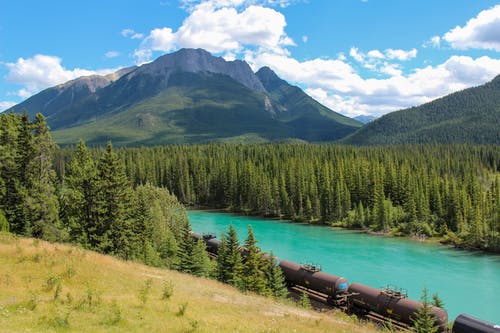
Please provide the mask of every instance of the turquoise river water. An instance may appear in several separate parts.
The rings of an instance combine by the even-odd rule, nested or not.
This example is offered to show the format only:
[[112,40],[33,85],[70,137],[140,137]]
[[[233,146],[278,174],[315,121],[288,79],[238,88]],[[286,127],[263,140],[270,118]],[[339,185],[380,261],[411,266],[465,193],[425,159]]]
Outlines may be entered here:
[[325,272],[343,276],[351,282],[358,282],[380,288],[387,285],[391,285],[406,289],[410,298],[419,299],[423,288],[427,288],[430,295],[437,292],[445,304],[450,320],[454,320],[459,313],[466,313],[491,322],[500,323],[500,256],[452,249],[439,245],[425,243],[404,239],[375,236],[351,231],[258,218],[202,211],[188,211],[193,231],[200,233],[214,233],[219,239],[222,232],[227,231],[230,223],[236,228],[241,242],[246,238],[248,225],[251,224],[262,251],[268,252],[272,250],[277,257],[299,263],[310,262],[320,265]]

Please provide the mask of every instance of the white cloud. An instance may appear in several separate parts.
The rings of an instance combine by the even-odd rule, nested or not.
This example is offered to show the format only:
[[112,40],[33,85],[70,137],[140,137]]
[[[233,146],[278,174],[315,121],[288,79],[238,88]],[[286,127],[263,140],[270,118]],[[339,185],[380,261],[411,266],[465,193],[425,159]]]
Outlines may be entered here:
[[360,51],[359,53],[359,49],[355,47],[351,47],[349,54],[352,58],[359,62],[364,62],[364,56]]
[[286,35],[284,29],[286,25],[285,17],[274,9],[253,5],[247,7],[239,11],[234,7],[249,1],[243,0],[215,0],[192,5],[192,0],[185,3],[193,6],[192,10],[179,29],[175,32],[168,27],[153,29],[134,53],[137,63],[142,63],[150,60],[154,51],[168,52],[181,47],[203,48],[214,53],[239,53],[246,47],[258,48],[278,53],[288,53],[283,47],[295,45],[294,41]]
[[386,49],[385,51],[385,55],[386,55],[388,59],[393,59],[401,61],[406,61],[410,59],[415,58],[417,54],[417,51],[414,47],[414,49],[406,51],[407,50],[395,49]]
[[305,44],[306,43],[308,42],[308,37],[309,36],[306,35],[302,36],[302,40]]
[[500,51],[500,4],[494,7],[480,12],[476,17],[469,20],[464,27],[458,26],[446,33],[443,37],[443,39],[450,43],[453,48],[460,49],[468,49],[470,48],[485,49]]
[[112,51],[114,50],[110,51],[109,51],[105,53],[105,57],[108,58],[115,58],[119,56],[121,54],[117,51]]
[[367,55],[370,58],[379,59],[383,59],[386,57],[378,50],[372,50],[368,52]]
[[61,64],[61,57],[38,54],[31,58],[19,58],[15,63],[7,63],[4,65],[8,68],[8,73],[6,77],[7,82],[24,86],[15,93],[22,98],[27,98],[36,93],[44,89],[55,85],[60,84],[79,77],[97,74],[103,75],[111,73],[116,69],[107,69],[95,71],[77,68],[70,70],[64,68]]
[[141,39],[145,36],[141,33],[138,33],[136,32],[132,29],[126,28],[128,29],[124,29],[121,31],[121,35],[124,37],[134,39]]
[[2,112],[10,108],[18,103],[11,101],[0,101],[0,112]]
[[199,5],[203,3],[208,3],[215,8],[228,7],[242,7],[254,5],[263,6],[268,6],[285,8],[294,3],[305,1],[306,0],[180,0],[182,7],[188,10],[193,10]]
[[430,47],[439,48],[441,44],[441,37],[439,36],[434,36],[431,38],[423,44],[423,47]]
[[324,104],[336,111],[352,116],[362,113],[379,116],[385,113],[408,107],[418,105],[459,90],[478,85],[490,80],[500,73],[500,59],[493,59],[486,56],[474,59],[466,56],[453,56],[443,63],[434,67],[430,66],[418,69],[404,76],[398,64],[383,63],[379,71],[385,71],[391,77],[383,79],[362,78],[351,65],[341,60],[327,59],[317,59],[301,62],[288,56],[265,53],[254,53],[248,55],[246,60],[255,68],[263,66],[268,66],[275,70],[279,76],[294,84],[299,84],[310,94]]
[[402,75],[402,73],[401,66],[398,64],[392,64],[385,62],[384,61],[384,65],[380,68],[380,72],[381,72],[390,76],[398,76]]

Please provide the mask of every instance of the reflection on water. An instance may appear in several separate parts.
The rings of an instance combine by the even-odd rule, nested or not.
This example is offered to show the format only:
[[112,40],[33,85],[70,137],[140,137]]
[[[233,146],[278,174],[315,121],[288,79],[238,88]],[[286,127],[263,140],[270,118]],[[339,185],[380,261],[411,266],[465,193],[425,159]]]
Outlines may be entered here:
[[402,239],[374,236],[351,231],[271,220],[220,213],[197,211],[190,211],[189,216],[193,231],[201,233],[215,233],[219,238],[221,233],[227,231],[229,224],[233,224],[242,242],[246,236],[248,225],[252,225],[259,246],[265,251],[273,251],[277,257],[298,262],[311,262],[321,265],[323,271],[344,276],[351,282],[359,282],[376,287],[382,287],[389,284],[408,290],[409,297],[419,299],[422,289],[426,287],[431,295],[437,292],[444,301],[451,320],[461,313],[466,313],[493,322],[500,322],[500,256],[452,249],[443,246]]

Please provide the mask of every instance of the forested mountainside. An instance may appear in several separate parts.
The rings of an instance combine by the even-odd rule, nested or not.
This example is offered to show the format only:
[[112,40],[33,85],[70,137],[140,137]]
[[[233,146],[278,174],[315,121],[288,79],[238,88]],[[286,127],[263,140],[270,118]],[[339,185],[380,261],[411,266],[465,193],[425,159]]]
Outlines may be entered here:
[[343,140],[343,143],[359,145],[389,145],[409,143],[437,143],[500,144],[500,75],[493,80],[483,85],[454,93],[423,105],[391,113],[373,121]]

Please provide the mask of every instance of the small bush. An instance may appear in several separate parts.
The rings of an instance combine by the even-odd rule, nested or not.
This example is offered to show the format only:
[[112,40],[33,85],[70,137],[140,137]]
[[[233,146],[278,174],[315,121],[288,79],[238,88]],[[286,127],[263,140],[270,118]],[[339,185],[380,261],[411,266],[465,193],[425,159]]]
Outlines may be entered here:
[[75,269],[71,266],[70,265],[60,276],[61,278],[66,279],[70,279],[76,275],[76,273]]
[[309,297],[305,292],[303,292],[300,297],[299,302],[299,306],[305,309],[310,309],[312,308]]
[[43,288],[43,291],[48,292],[52,291],[57,285],[60,285],[60,278],[57,276],[52,275],[48,277]]
[[29,311],[34,311],[38,305],[38,297],[34,292],[30,292],[30,296],[28,300],[25,305],[26,309],[31,310]]
[[92,287],[88,286],[86,292],[84,296],[78,303],[76,307],[76,308],[80,310],[86,308],[91,308],[95,307],[99,305],[101,301],[98,293]]
[[140,289],[139,294],[139,298],[143,305],[144,305],[147,303],[152,286],[152,279],[148,279],[145,283],[143,287],[143,288]]
[[194,320],[189,320],[190,327],[189,330],[186,331],[190,333],[192,332],[195,332],[198,328],[199,327],[199,323],[198,321],[193,319]]
[[105,325],[113,326],[119,324],[122,320],[122,313],[120,308],[116,302],[116,300],[113,300],[110,307],[109,311],[106,314],[104,319],[101,323]]
[[62,284],[59,280],[59,283],[57,284],[54,292],[53,301],[57,301],[58,300],[62,290]]
[[187,309],[188,304],[187,302],[182,304],[180,305],[182,306],[180,306],[178,311],[176,315],[179,317],[180,317],[184,316]]
[[66,329],[70,327],[69,316],[70,316],[70,312],[69,312],[64,315],[58,314],[51,318],[48,318],[47,321],[49,325],[50,326],[57,329]]
[[162,300],[168,300],[172,297],[173,293],[173,283],[170,281],[168,281],[164,283],[162,293]]

